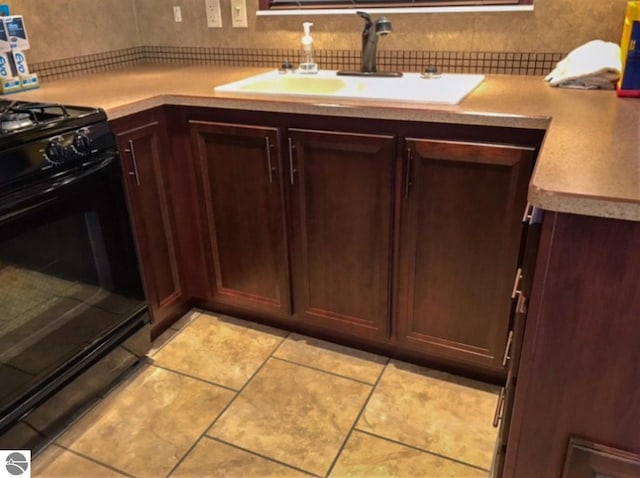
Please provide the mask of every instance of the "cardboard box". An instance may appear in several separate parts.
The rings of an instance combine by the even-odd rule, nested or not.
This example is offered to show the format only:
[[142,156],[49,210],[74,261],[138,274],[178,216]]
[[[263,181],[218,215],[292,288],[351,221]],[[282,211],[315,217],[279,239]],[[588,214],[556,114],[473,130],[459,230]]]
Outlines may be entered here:
[[7,52],[11,50],[11,47],[6,29],[6,27],[3,21],[0,21],[0,52]]
[[621,77],[618,85],[617,92],[619,96],[623,96],[640,97],[640,1],[631,1],[627,3],[624,27],[621,42],[621,54],[622,68]]
[[12,49],[10,53],[10,57],[12,64],[13,70],[16,76],[29,75],[29,70],[28,65],[25,54],[21,51],[14,49]]
[[13,73],[12,64],[12,57],[11,53],[5,52],[0,52],[0,92],[4,93],[8,93],[19,90],[22,85],[21,79]]
[[3,18],[10,45],[12,49],[23,51],[28,49],[30,47],[27,34],[22,15],[16,15]]

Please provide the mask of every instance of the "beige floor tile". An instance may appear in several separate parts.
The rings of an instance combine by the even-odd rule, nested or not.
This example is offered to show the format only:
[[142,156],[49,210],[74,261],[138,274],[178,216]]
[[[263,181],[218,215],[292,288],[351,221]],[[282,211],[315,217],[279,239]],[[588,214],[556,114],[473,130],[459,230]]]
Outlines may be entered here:
[[35,478],[84,478],[88,477],[97,478],[109,478],[122,477],[127,476],[64,449],[54,444],[52,444],[39,455],[34,461],[31,475]]
[[316,339],[295,334],[291,334],[280,346],[274,354],[275,357],[320,369],[339,375],[369,383],[374,384],[382,371],[387,361],[387,358],[351,348],[346,347]]
[[180,330],[188,325],[196,318],[201,315],[202,311],[194,309],[187,313],[171,325],[170,328],[176,330]]
[[239,390],[283,340],[287,332],[265,326],[227,317],[218,317],[206,314],[200,314],[173,339],[152,358],[157,365],[235,389]]
[[369,385],[275,359],[270,359],[207,433],[225,441],[315,474],[324,475],[328,470],[354,421],[357,417],[371,389]]
[[413,365],[392,361],[387,367],[366,408],[358,423],[357,428],[468,463],[486,469],[490,467],[497,434],[497,430],[491,426],[499,388]]
[[330,476],[334,478],[358,478],[391,477],[405,478],[414,477],[443,478],[488,478],[488,473],[396,443],[360,432],[354,431],[341,454]]
[[158,353],[179,331],[174,329],[170,328],[166,330],[158,337],[152,342],[152,346],[147,355],[150,357],[152,357]]
[[147,366],[90,412],[56,441],[60,444],[86,456],[136,476],[162,477],[169,472],[213,421],[233,397],[234,393],[226,389],[152,366]]
[[308,475],[294,469],[209,438],[203,437],[171,476],[175,478],[205,478],[209,477],[244,478],[256,477],[265,478],[277,478],[304,477]]

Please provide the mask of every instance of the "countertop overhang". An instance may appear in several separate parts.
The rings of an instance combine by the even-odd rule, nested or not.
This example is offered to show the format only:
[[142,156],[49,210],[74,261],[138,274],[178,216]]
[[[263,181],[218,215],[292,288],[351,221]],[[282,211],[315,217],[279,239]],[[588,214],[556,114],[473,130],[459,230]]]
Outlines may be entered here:
[[258,97],[214,93],[213,87],[269,70],[264,68],[171,65],[141,65],[120,70],[43,83],[40,89],[14,94],[5,98],[18,100],[41,101],[103,107],[111,120],[161,105],[177,105],[239,109],[243,110],[416,121],[525,128],[546,130],[545,138],[529,188],[528,199],[535,206],[547,210],[627,220],[640,221],[640,99],[618,98],[614,91],[560,89],[550,87],[539,77],[490,75],[475,91],[458,105],[408,104],[352,101],[329,102],[312,98]]

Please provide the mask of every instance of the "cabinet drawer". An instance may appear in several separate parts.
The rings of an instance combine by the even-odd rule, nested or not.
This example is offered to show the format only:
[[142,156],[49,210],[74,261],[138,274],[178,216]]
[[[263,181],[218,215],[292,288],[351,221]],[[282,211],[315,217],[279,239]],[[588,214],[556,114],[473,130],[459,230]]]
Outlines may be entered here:
[[640,477],[640,454],[633,453],[609,447],[578,438],[572,437],[569,442],[564,470],[562,478],[627,478]]

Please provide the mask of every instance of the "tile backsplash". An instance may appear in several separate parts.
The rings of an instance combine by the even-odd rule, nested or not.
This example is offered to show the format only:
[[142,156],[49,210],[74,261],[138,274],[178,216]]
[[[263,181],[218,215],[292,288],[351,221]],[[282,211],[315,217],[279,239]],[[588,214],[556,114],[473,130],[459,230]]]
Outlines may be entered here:
[[[15,13],[24,14],[32,46],[26,57],[47,78],[66,72],[96,71],[132,62],[159,61],[186,61],[191,58],[209,62],[233,61],[227,55],[239,54],[238,61],[271,66],[281,61],[282,51],[296,64],[302,21],[312,21],[315,46],[327,64],[353,66],[355,52],[359,51],[362,22],[356,15],[300,16],[255,16],[257,0],[248,0],[248,28],[233,29],[230,25],[230,0],[221,0],[224,28],[207,28],[203,0],[59,0],[44,2],[40,0],[5,0]],[[513,72],[520,74],[537,74],[551,56],[567,52],[594,37],[619,43],[627,0],[584,0],[578,4],[565,0],[535,0],[534,12],[430,14],[389,14],[395,32],[379,41],[380,65],[409,65],[410,70],[420,69],[426,62],[460,71]],[[175,22],[173,18],[174,5],[181,6],[183,22]]]
[[[123,67],[146,63],[179,64],[205,64],[225,66],[240,66],[276,68],[286,60],[290,60],[295,66],[297,49],[208,48],[200,47],[139,47],[122,50],[33,64],[31,69],[38,73],[42,81],[59,79],[91,73],[114,70]],[[442,72],[527,75],[541,76],[549,72],[562,57],[563,53],[527,52],[467,52],[445,51],[402,51],[380,51],[377,61],[378,68],[382,71],[422,72],[426,66],[435,66]],[[359,70],[361,53],[357,50],[317,50],[314,57],[322,69],[336,69]]]

